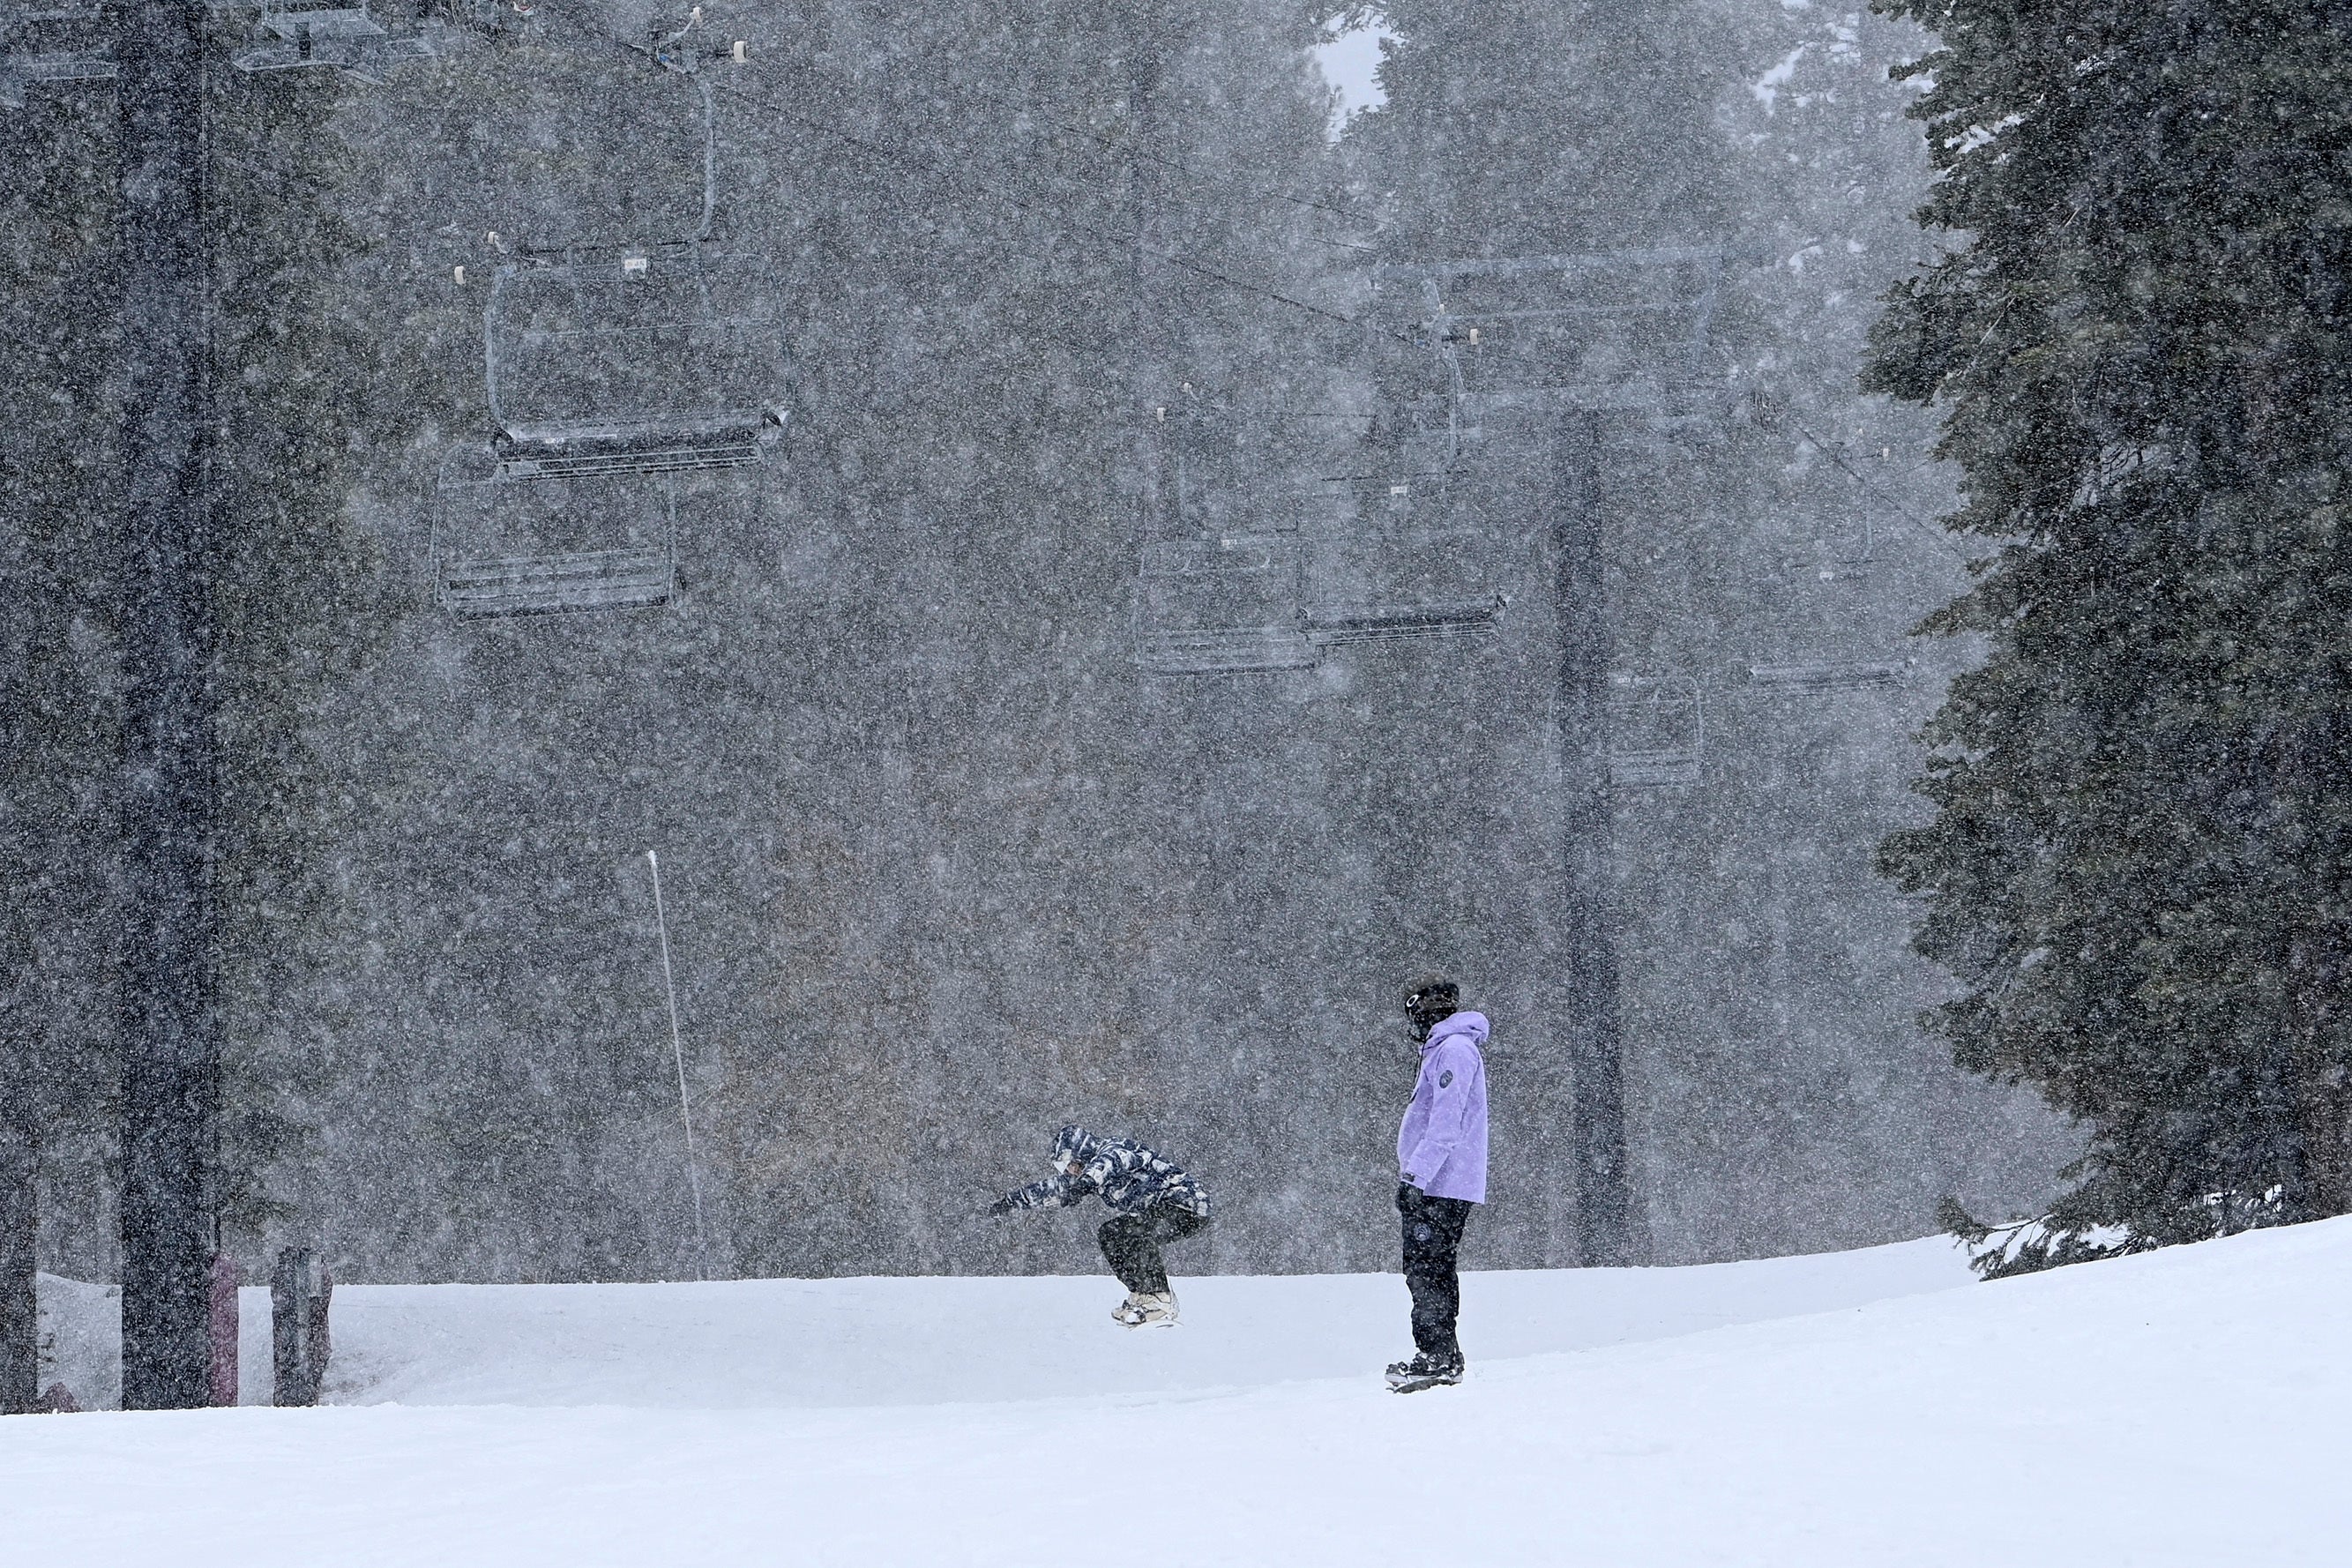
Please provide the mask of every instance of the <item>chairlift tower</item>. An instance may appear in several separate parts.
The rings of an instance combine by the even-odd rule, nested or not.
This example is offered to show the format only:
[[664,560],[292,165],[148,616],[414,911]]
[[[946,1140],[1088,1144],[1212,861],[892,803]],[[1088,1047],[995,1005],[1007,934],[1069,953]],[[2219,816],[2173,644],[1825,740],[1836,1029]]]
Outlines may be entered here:
[[[1613,423],[1630,419],[1670,426],[1707,421],[1712,403],[1694,391],[1703,374],[1724,253],[1717,247],[1685,247],[1381,264],[1374,279],[1444,371],[1418,421],[1460,461],[1465,439],[1484,437],[1489,420],[1517,417],[1528,430],[1551,429],[1557,477],[1549,485],[1559,653],[1554,713],[1566,767],[1561,802],[1573,1142],[1579,1171],[1580,1262],[1590,1267],[1638,1263],[1627,1146],[1611,857],[1612,785],[1675,784],[1696,778],[1704,731],[1695,681],[1616,679],[1607,620],[1600,464]],[[1642,729],[1621,756],[1610,736],[1626,720]]]
[[209,1175],[216,1116],[218,1027],[213,970],[216,920],[210,870],[217,811],[213,522],[205,490],[211,400],[206,355],[205,6],[200,0],[150,0],[124,10],[117,47],[123,474],[118,584],[124,710],[121,848],[126,909],[121,973],[122,1402],[125,1408],[190,1408],[208,1404],[208,1273],[215,1239]]
[[213,599],[219,541],[210,501],[209,221],[205,199],[210,19],[227,12],[257,16],[253,43],[231,60],[245,72],[323,68],[373,82],[394,61],[435,52],[432,34],[394,37],[358,4],[330,0],[137,0],[110,11],[95,8],[35,12],[0,40],[0,109],[25,108],[30,89],[116,84],[121,490],[117,534],[117,604],[124,712],[120,843],[125,903],[120,1000],[122,1403],[126,1408],[189,1408],[209,1404],[210,1264],[218,1242],[212,1170],[216,1143],[220,1025],[214,965],[218,930],[213,872],[219,801],[216,733],[218,634]]
[[1549,497],[1559,649],[1554,712],[1569,776],[1561,797],[1570,1043],[1582,1262],[1596,1267],[1638,1261],[1628,1165],[1611,861],[1612,788],[1688,786],[1702,767],[1705,722],[1697,683],[1686,677],[1620,680],[1606,622],[1601,458],[1617,426],[1668,430],[1710,424],[1721,412],[1701,391],[1724,254],[1712,246],[1381,264],[1373,271],[1384,318],[1399,322],[1438,373],[1421,395],[1405,397],[1405,440],[1388,471],[1333,476],[1318,501],[1338,503],[1339,515],[1318,527],[1157,541],[1143,547],[1137,599],[1136,660],[1154,676],[1248,678],[1312,667],[1328,649],[1491,635],[1507,606],[1489,528],[1466,507],[1465,478],[1493,463],[1487,425],[1514,420],[1558,465],[1538,480]]

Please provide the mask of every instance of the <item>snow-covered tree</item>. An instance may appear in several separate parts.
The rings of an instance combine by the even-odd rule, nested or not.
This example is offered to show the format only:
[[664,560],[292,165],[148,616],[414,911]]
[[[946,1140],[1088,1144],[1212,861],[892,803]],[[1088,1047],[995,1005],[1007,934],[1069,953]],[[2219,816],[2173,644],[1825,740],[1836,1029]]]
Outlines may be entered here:
[[2033,1087],[2087,1129],[2090,1146],[2047,1227],[2049,1261],[2104,1224],[2135,1247],[2352,1208],[2346,1004],[2352,808],[2342,785],[2352,753],[2352,542],[2345,512],[2352,437],[2352,365],[2344,352],[2352,248],[2352,54],[2343,6],[2313,3],[2017,5],[2006,0],[1886,0],[1884,8],[1935,29],[1943,46],[1910,68],[1934,83],[1918,105],[1941,175],[1920,221],[1966,242],[1892,293],[1869,378],[1880,389],[1944,411],[1943,452],[1961,465],[1965,500],[1947,526],[1995,545],[1969,592],[1928,620],[1926,630],[1982,642],[1983,665],[1958,680],[1927,731],[1932,823],[1885,840],[1883,868],[1927,902],[1916,944],[1960,983],[1933,1020],[1967,1068]]

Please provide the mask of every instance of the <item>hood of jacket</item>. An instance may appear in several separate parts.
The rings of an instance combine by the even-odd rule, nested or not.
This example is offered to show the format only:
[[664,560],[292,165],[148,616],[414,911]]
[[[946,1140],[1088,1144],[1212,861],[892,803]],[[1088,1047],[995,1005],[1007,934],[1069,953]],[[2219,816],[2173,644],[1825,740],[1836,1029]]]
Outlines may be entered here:
[[1066,1125],[1057,1131],[1049,1163],[1057,1171],[1074,1160],[1082,1165],[1090,1162],[1100,1147],[1101,1139],[1087,1130],[1076,1125]]
[[1464,1010],[1454,1013],[1433,1027],[1428,1037],[1419,1047],[1423,1057],[1448,1039],[1465,1038],[1475,1047],[1484,1047],[1490,1032],[1489,1021],[1481,1012]]

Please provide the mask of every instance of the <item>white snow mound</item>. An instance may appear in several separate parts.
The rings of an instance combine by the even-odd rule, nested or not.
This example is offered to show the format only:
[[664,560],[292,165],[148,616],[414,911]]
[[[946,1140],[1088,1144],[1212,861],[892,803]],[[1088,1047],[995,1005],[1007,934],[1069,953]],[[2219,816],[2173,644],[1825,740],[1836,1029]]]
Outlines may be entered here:
[[1643,1568],[2339,1563],[2352,1525],[2342,1470],[2352,1446],[2343,1302],[2352,1295],[2352,1220],[2336,1220],[1976,1287],[1942,1243],[1707,1268],[1474,1275],[1465,1279],[1466,1384],[1401,1398],[1379,1387],[1378,1363],[1402,1352],[1402,1286],[1392,1277],[1180,1279],[1186,1321],[1173,1331],[1122,1332],[1107,1317],[1117,1288],[1088,1279],[880,1279],[667,1286],[341,1288],[332,1395],[359,1407],[25,1417],[0,1422],[0,1518],[24,1562],[211,1564],[1024,1564],[1077,1554],[1165,1564],[1640,1564]]
[[[1176,1331],[1126,1331],[1109,1319],[1125,1291],[1108,1278],[876,1278],[646,1285],[360,1287],[336,1289],[328,1402],[343,1404],[583,1405],[724,1408],[918,1405],[1235,1388],[1365,1374],[1410,1352],[1402,1279],[1380,1275],[1176,1278],[1182,1320]],[[1841,1307],[1965,1283],[1966,1266],[1949,1242],[1934,1239],[1864,1251],[1689,1268],[1475,1272],[1465,1277],[1465,1347],[1482,1362],[1659,1337]],[[241,1304],[245,1402],[268,1402],[267,1292],[248,1291]]]

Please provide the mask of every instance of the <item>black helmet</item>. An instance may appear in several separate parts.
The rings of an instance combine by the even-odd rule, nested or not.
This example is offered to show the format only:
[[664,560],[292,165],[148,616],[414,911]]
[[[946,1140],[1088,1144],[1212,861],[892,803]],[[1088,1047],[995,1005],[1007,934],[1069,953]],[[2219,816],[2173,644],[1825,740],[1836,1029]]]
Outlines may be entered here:
[[1459,1010],[1459,988],[1454,983],[1442,979],[1432,979],[1418,985],[1409,992],[1404,1002],[1405,1013],[1415,1038],[1425,1040],[1433,1027]]

